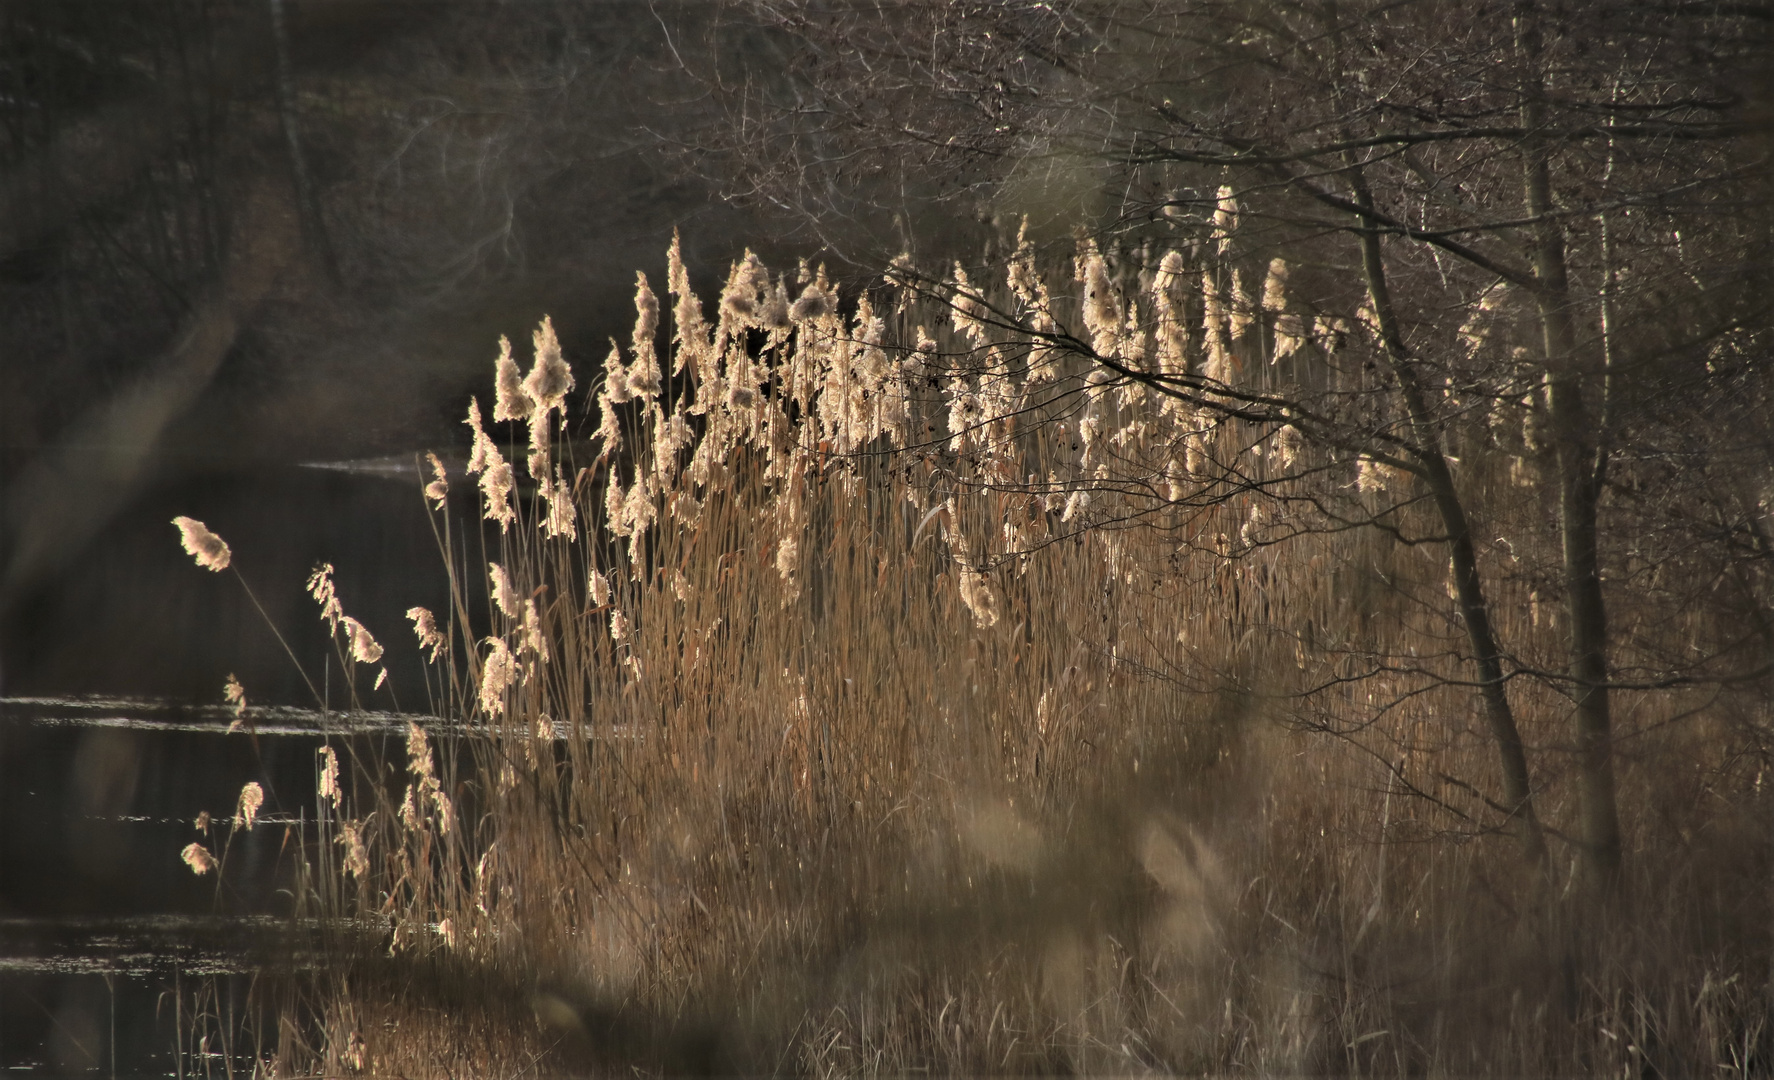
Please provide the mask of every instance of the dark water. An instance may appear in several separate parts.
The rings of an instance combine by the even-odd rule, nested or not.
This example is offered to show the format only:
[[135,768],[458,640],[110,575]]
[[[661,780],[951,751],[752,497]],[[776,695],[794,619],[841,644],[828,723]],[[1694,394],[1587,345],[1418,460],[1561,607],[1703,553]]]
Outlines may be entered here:
[[[0,1061],[9,1071],[49,1075],[94,1073],[125,1075],[166,1075],[210,1065],[250,1067],[255,1018],[246,1014],[247,990],[255,978],[326,963],[321,924],[290,919],[296,854],[315,840],[317,749],[324,743],[398,755],[408,718],[387,713],[328,713],[284,707],[252,708],[244,728],[230,732],[232,713],[221,707],[91,696],[0,699],[0,962]],[[266,800],[253,829],[228,830],[241,787],[250,779],[262,784]],[[197,877],[179,858],[180,849],[195,840],[224,857],[221,872]],[[223,1036],[233,1040],[233,1062],[221,1062]],[[351,927],[350,934],[377,939],[378,927]],[[436,718],[417,716],[436,732],[449,728]],[[205,833],[196,824],[204,811],[216,820]]]
[[173,1072],[189,989],[215,975],[238,996],[232,976],[249,974],[263,961],[253,931],[272,927],[246,913],[271,910],[277,876],[271,863],[290,814],[282,811],[236,839],[223,877],[197,878],[178,859],[180,848],[199,837],[193,823],[202,810],[225,817],[247,778],[271,778],[275,805],[299,790],[313,738],[227,736],[225,718],[129,701],[10,698],[0,703],[0,969],[0,1060],[11,1070],[48,1073],[159,1074]]
[[[218,471],[177,475],[130,500],[96,538],[6,608],[0,630],[0,692],[10,697],[105,693],[219,704],[226,675],[236,673],[251,700],[319,707],[271,626],[282,634],[317,687],[325,682],[325,659],[332,654],[316,606],[303,587],[318,564],[332,563],[341,601],[386,645],[393,695],[377,695],[373,708],[424,707],[422,674],[403,611],[416,603],[441,610],[448,591],[444,565],[411,465],[403,476],[374,461],[375,471],[300,464],[241,473]],[[233,567],[219,574],[200,570],[181,549],[172,518],[180,514],[203,520],[233,547]],[[240,579],[266,609],[261,616]]]
[[[144,493],[63,571],[6,615],[0,707],[0,1067],[28,1075],[170,1075],[251,1065],[246,989],[266,972],[317,962],[317,945],[289,922],[293,853],[314,830],[317,749],[326,739],[399,754],[408,714],[429,712],[419,656],[402,612],[416,602],[442,608],[445,570],[410,467],[399,460],[185,478]],[[385,643],[391,680],[353,713],[314,602],[302,589],[308,571],[320,561],[335,564],[341,598]],[[230,542],[237,566],[327,702],[325,712],[234,574],[200,571],[180,549],[170,518],[178,512],[202,518]],[[198,815],[228,818],[248,780],[262,784],[266,803],[251,831],[198,833]],[[231,672],[248,688],[250,725],[231,734],[221,686]],[[195,840],[227,854],[222,874],[198,877],[180,859],[181,848]]]

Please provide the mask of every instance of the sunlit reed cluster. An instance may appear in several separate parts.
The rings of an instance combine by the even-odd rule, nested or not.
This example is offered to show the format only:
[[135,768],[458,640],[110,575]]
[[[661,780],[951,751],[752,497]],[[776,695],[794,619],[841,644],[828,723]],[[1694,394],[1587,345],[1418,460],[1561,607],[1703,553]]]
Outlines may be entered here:
[[[1572,906],[1571,863],[1531,868],[1500,842],[1494,756],[1476,717],[1445,551],[1398,537],[1434,534],[1394,417],[1372,405],[1373,311],[1309,309],[1291,295],[1288,261],[1241,259],[1239,205],[1220,191],[1207,241],[1182,250],[1110,251],[1085,238],[1058,261],[1021,235],[997,272],[897,263],[885,279],[848,294],[818,266],[775,275],[750,253],[733,265],[710,314],[673,243],[663,302],[640,275],[630,343],[611,347],[583,418],[574,414],[574,375],[550,321],[536,329],[528,372],[500,340],[490,422],[469,402],[471,514],[436,456],[425,488],[452,575],[449,609],[406,611],[429,671],[432,710],[464,726],[459,738],[408,725],[404,767],[320,751],[317,909],[369,928],[389,962],[422,966],[434,983],[362,969],[321,977],[292,1003],[318,1034],[282,1036],[289,1067],[442,1074],[532,1067],[862,1074],[1182,1069],[1357,1073],[1615,1071],[1645,1060],[1648,1035],[1722,1061],[1757,1016],[1742,958],[1694,936],[1695,886],[1759,873],[1736,840],[1693,849],[1637,880],[1658,898],[1636,924]],[[1537,390],[1504,363],[1464,393],[1501,459],[1468,472],[1475,491],[1511,493],[1532,464]],[[1684,758],[1720,789],[1746,781],[1722,722],[1647,727],[1642,745]],[[1496,620],[1524,657],[1555,641],[1528,574],[1498,577]],[[378,665],[383,647],[343,608],[325,565],[307,583],[345,663]],[[1553,762],[1563,718],[1553,683],[1513,685],[1529,738]],[[1719,988],[1693,1017],[1645,996],[1691,983]],[[1556,821],[1570,799],[1567,771],[1544,765],[1540,805]],[[1671,806],[1667,776],[1627,773],[1646,807]],[[227,547],[194,521],[180,531],[201,566]],[[1639,851],[1664,851],[1668,820],[1633,818]],[[1483,350],[1496,327],[1475,315],[1460,340]],[[201,874],[216,861],[196,843],[183,856]],[[1754,831],[1722,809],[1709,827]],[[1661,939],[1692,949],[1620,950]]]

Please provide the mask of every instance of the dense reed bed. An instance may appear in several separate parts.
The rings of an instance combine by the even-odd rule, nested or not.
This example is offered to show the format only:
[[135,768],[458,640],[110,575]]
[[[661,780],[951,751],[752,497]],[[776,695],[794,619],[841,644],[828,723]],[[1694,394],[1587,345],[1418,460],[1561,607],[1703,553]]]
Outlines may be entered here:
[[[1025,1074],[1216,1072],[1373,1075],[1663,1075],[1766,1070],[1770,1048],[1766,702],[1759,688],[1661,686],[1632,700],[1617,753],[1626,870],[1605,890],[1583,880],[1561,826],[1573,812],[1568,709],[1553,678],[1510,682],[1553,854],[1536,864],[1513,839],[1452,600],[1445,547],[1400,540],[1434,531],[1410,476],[1293,423],[1242,417],[1232,405],[1283,383],[1358,408],[1364,370],[1349,321],[1291,316],[1283,265],[1254,296],[1223,266],[1111,258],[1082,243],[1064,290],[1021,248],[999,285],[911,271],[852,297],[804,266],[796,283],[741,261],[711,322],[672,252],[668,356],[659,360],[660,303],[642,279],[634,341],[606,359],[588,448],[566,404],[575,379],[546,323],[527,377],[504,348],[490,418],[472,409],[474,491],[442,470],[428,489],[455,589],[452,611],[410,613],[433,670],[434,711],[471,725],[473,736],[441,738],[414,725],[403,761],[324,756],[320,842],[304,849],[297,915],[339,920],[341,963],[263,992],[282,1020],[261,1051],[279,1075],[519,1075],[532,1073]],[[1522,543],[1482,551],[1496,625],[1524,670],[1559,641]],[[1467,489],[1505,499],[1532,465],[1518,393],[1474,427],[1515,454],[1465,452]],[[310,586],[368,694],[382,648],[318,573]],[[1719,617],[1653,626],[1622,597],[1638,649],[1729,631]],[[1180,397],[1141,373],[1201,377]],[[1669,590],[1702,567],[1664,562]],[[229,557],[186,529],[199,559]]]

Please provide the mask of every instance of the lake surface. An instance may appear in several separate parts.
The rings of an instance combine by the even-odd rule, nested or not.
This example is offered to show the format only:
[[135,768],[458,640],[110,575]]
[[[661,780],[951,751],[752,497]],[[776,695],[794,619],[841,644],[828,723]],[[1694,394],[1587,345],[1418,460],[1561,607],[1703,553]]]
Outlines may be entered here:
[[[0,698],[0,1016],[0,1065],[23,1074],[172,1075],[209,1064],[227,1071],[216,1055],[232,1052],[235,1067],[251,1065],[250,1045],[223,1047],[216,1032],[250,1027],[240,1010],[253,977],[322,963],[321,926],[299,925],[287,917],[292,859],[279,857],[314,832],[315,752],[324,741],[360,740],[400,747],[407,720],[385,713],[347,714],[285,708],[253,709],[249,728],[230,732],[231,712],[221,707],[92,696]],[[267,800],[255,828],[228,835],[220,823],[234,812],[241,787],[250,779],[262,784]],[[194,840],[227,852],[223,873],[197,877],[180,861],[180,849]],[[218,823],[204,836],[195,823],[206,810]],[[190,1013],[200,1006],[216,1015],[195,1023]],[[182,1064],[174,1051],[186,1039]]]
[[[318,932],[289,921],[290,851],[315,828],[317,749],[329,738],[400,759],[409,714],[440,735],[450,729],[428,713],[423,669],[403,611],[415,603],[441,608],[448,584],[411,459],[324,462],[243,472],[175,470],[116,509],[103,530],[5,611],[0,631],[0,1067],[15,1075],[173,1076],[252,1065],[245,992],[256,976],[319,962]],[[302,588],[310,569],[334,563],[342,600],[386,645],[390,682],[355,712],[338,711],[349,698],[317,609]],[[170,518],[178,513],[204,519],[230,543],[239,570],[328,702],[319,702],[233,574],[200,571],[181,550]],[[195,823],[204,811],[218,822],[231,816],[246,782],[261,783],[266,802],[252,831],[199,833]],[[229,848],[223,874],[197,877],[179,858],[193,841]],[[247,725],[233,733],[221,686],[231,672],[248,688]]]

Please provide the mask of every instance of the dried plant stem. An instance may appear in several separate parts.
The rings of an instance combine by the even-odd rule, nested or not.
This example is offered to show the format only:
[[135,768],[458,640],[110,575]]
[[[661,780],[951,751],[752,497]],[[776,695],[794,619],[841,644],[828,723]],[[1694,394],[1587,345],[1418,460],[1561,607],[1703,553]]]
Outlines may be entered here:
[[294,652],[237,567],[231,567],[237,580],[261,617],[289,658],[296,671],[300,675],[314,700],[324,708],[326,700],[311,680]]

